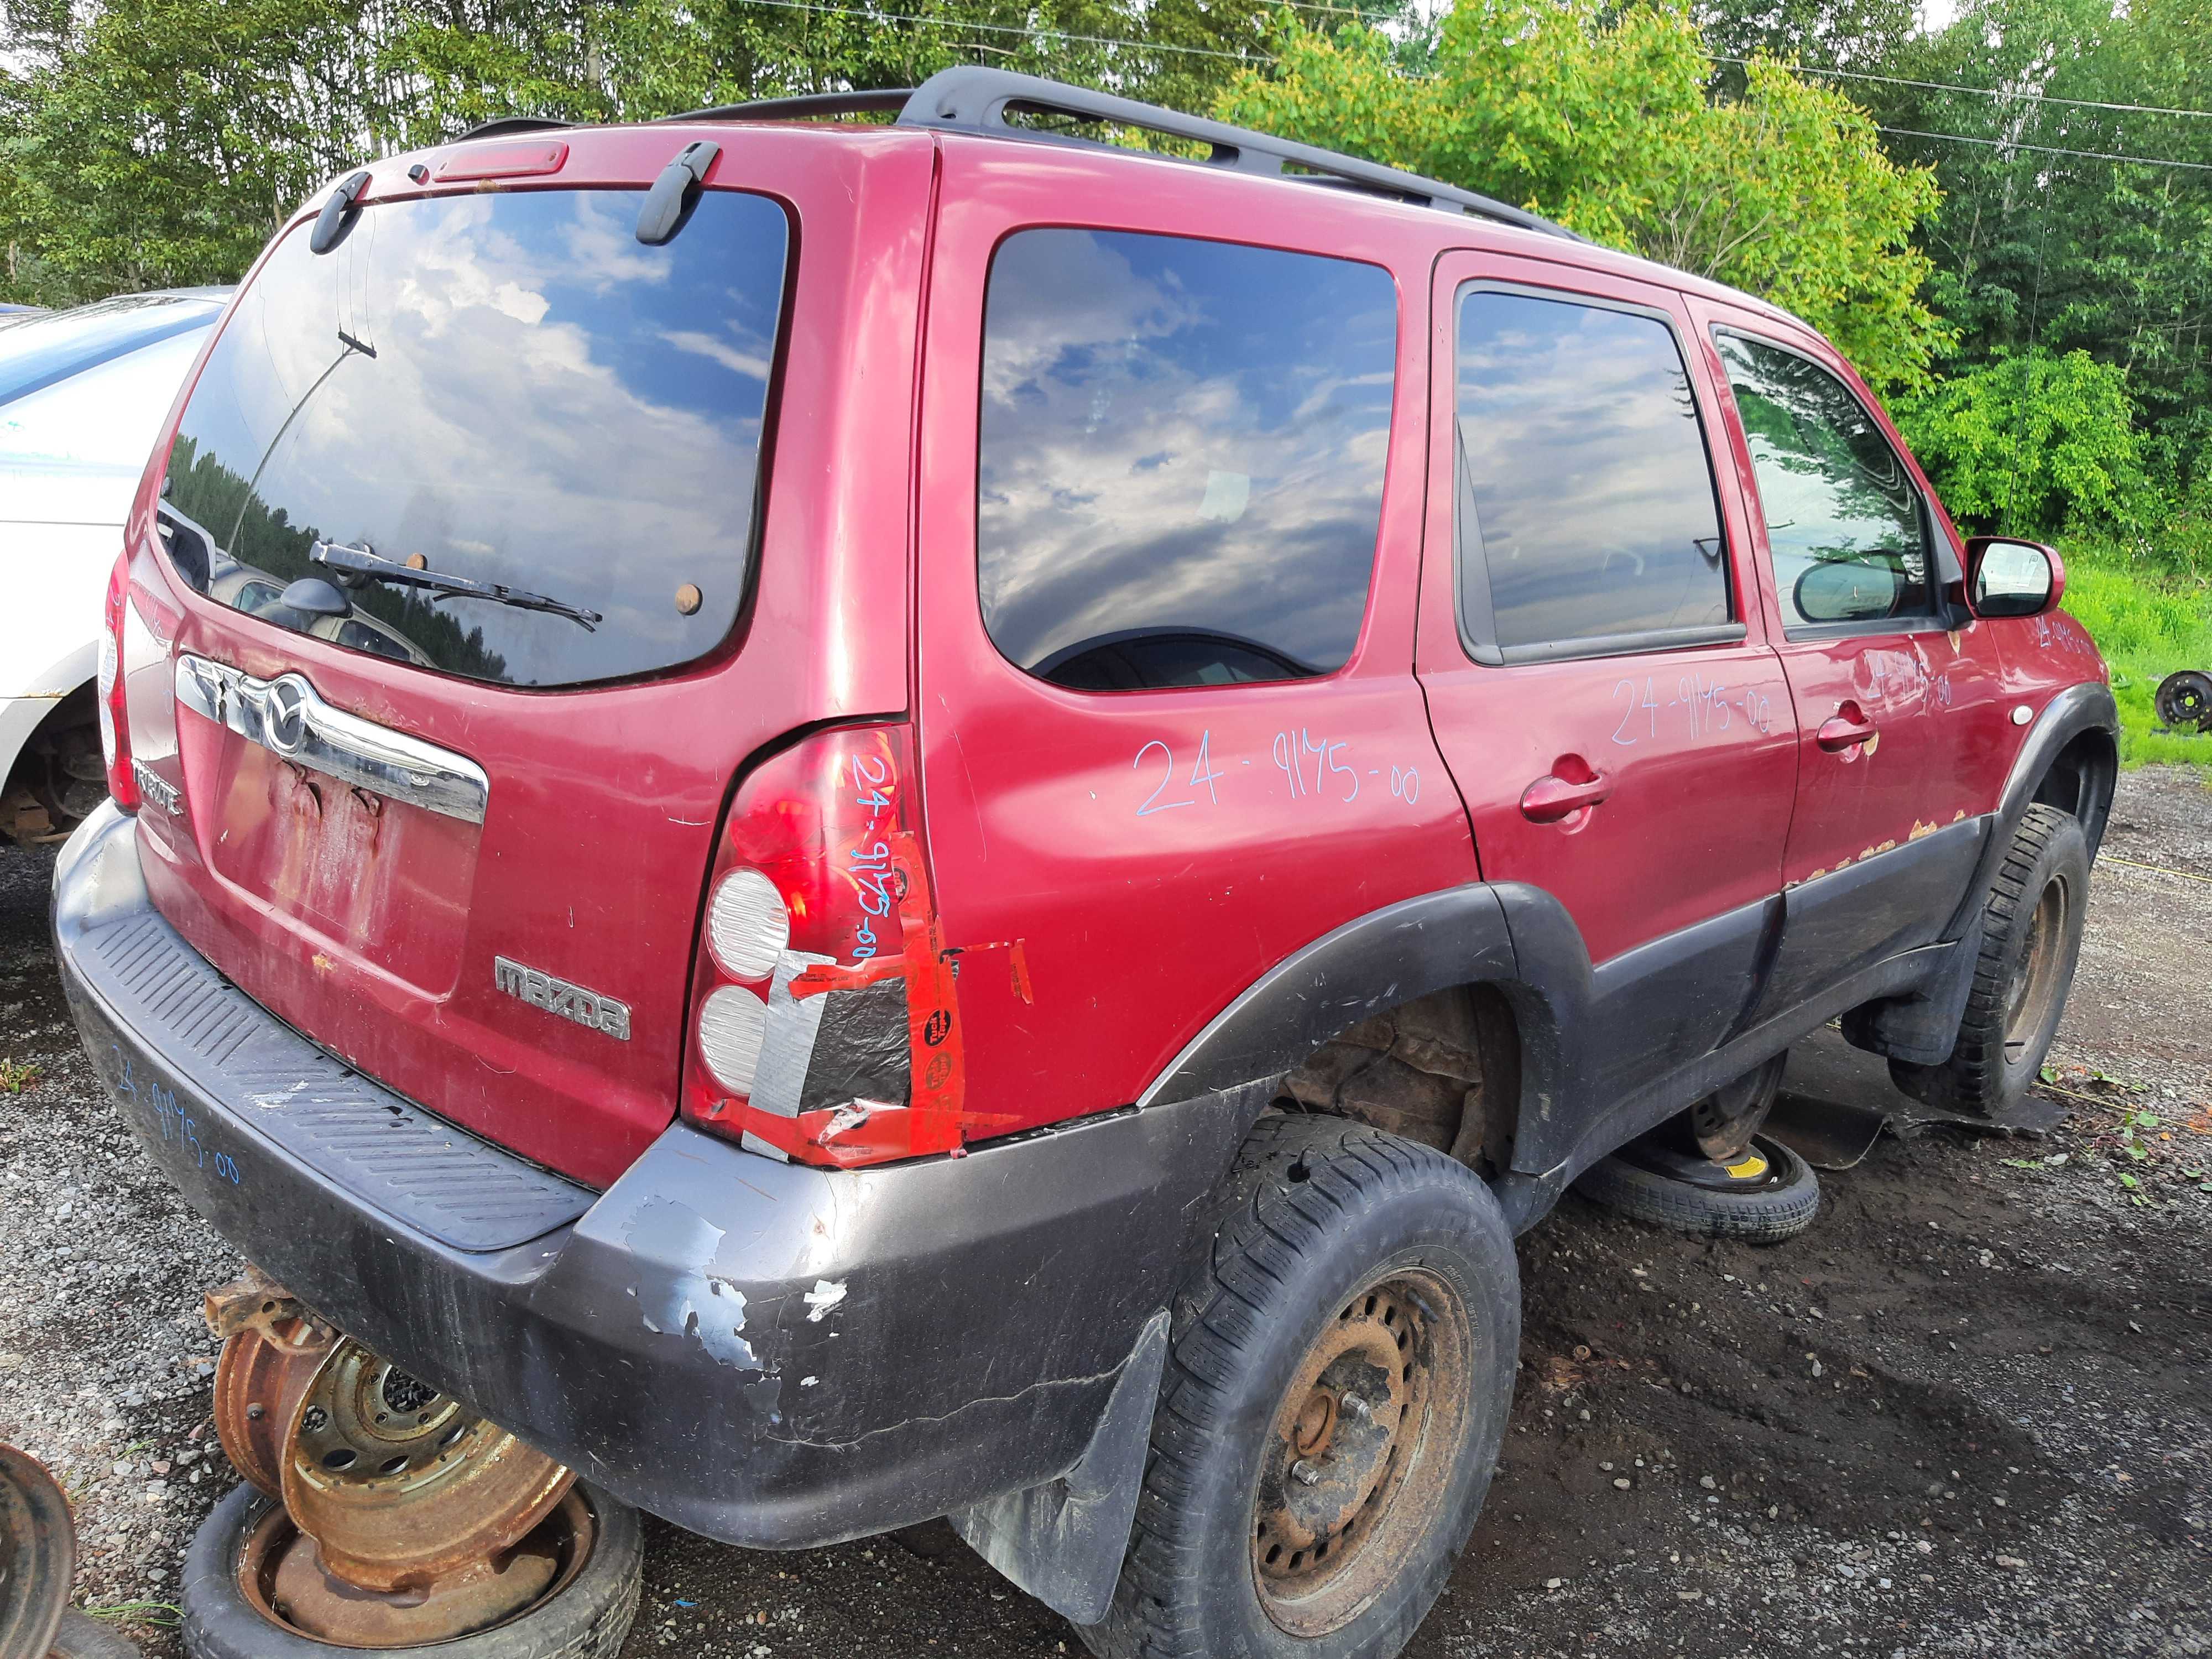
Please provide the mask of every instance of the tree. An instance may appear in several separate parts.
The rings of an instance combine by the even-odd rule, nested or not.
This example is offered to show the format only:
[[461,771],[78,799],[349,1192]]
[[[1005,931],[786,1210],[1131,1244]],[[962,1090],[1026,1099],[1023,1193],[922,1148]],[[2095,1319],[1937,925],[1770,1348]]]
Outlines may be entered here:
[[0,295],[64,304],[119,289],[235,280],[293,206],[333,175],[374,155],[446,140],[488,118],[522,113],[582,120],[647,118],[708,104],[806,92],[915,84],[946,64],[981,60],[1090,82],[1184,107],[1205,108],[1231,70],[1261,54],[1272,16],[1267,0],[94,0],[72,10],[66,0],[0,0],[18,66],[0,70]]
[[1281,36],[1276,68],[1240,73],[1220,100],[1224,116],[1388,161],[1534,208],[1599,240],[1762,294],[1830,335],[1877,386],[1917,386],[1950,334],[1918,295],[1929,264],[1909,240],[1938,198],[1930,173],[1892,164],[1865,114],[1838,93],[1808,84],[1771,60],[1754,61],[1740,100],[1709,96],[1710,64],[1686,9],[1674,0],[1643,0],[1610,15],[1595,0],[1467,0],[1443,20],[1432,76],[1417,81],[1396,74],[1389,42],[1373,31],[1349,26],[1329,38],[1297,30]]
[[[2133,401],[2142,460],[2136,517],[2147,519],[2212,489],[2212,118],[2173,112],[2212,111],[2211,0],[1977,0],[1940,34],[1902,44],[1887,72],[1935,86],[1867,86],[1861,93],[1885,126],[1955,138],[1893,137],[1896,147],[1937,168],[1946,198],[1923,234],[1934,265],[1929,295],[1961,331],[1954,371],[1964,376],[2005,362],[2004,376],[2025,374],[2021,363],[2082,355],[2122,372]],[[2106,159],[2118,155],[2185,165],[2145,165]],[[2014,399],[2006,406],[2027,419],[2032,405]],[[2055,394],[2072,380],[2033,381]]]
[[2053,534],[2069,528],[2131,529],[2140,522],[2145,482],[2133,399],[2124,372],[2078,349],[2061,356],[2039,349],[2002,356],[1899,402],[1894,412],[1915,453],[1932,476],[1953,517],[1978,530]]

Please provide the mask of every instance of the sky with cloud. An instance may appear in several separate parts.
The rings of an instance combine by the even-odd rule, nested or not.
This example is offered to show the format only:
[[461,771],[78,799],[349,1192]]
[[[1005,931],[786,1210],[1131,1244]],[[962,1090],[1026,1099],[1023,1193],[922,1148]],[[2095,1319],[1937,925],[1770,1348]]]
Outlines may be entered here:
[[[563,618],[465,599],[447,602],[522,684],[556,684],[645,672],[696,656],[726,633],[739,599],[787,238],[783,210],[762,197],[711,191],[680,235],[661,248],[635,240],[635,193],[556,191],[452,198],[368,208],[331,254],[311,254],[304,229],[293,234],[241,301],[187,410],[183,429],[242,477],[261,473],[257,494],[298,526],[400,559],[420,553],[433,569],[532,590],[605,615],[594,633]],[[673,596],[688,581],[706,595],[697,615],[681,616]]]

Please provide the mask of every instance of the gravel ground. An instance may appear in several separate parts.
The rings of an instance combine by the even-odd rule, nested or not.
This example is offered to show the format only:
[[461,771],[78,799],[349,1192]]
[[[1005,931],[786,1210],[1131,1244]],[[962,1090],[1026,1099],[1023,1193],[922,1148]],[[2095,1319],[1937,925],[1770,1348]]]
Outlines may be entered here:
[[[1520,1246],[1527,1309],[1522,1380],[1502,1477],[1448,1592],[1410,1650],[1423,1659],[1506,1659],[1506,1656],[2027,1656],[2212,1654],[2212,1030],[2202,988],[2212,969],[2212,799],[2197,774],[2154,768],[2124,777],[2094,894],[2087,941],[2047,1092],[2072,1115],[2044,1137],[1886,1136],[1857,1168],[1826,1176],[1824,1218],[1800,1239],[1765,1250],[1676,1239],[1571,1198]],[[137,1613],[121,1625],[151,1655],[180,1650],[162,1620],[190,1531],[231,1482],[206,1416],[214,1349],[198,1324],[198,1294],[240,1265],[141,1158],[80,1058],[49,957],[43,915],[52,856],[0,850],[0,1436],[44,1459],[72,1496],[82,1539],[79,1602]],[[840,1548],[784,1555],[732,1551],[649,1522],[647,1600],[625,1654],[1038,1656],[1081,1651],[1066,1626],[999,1579],[939,1523]]]

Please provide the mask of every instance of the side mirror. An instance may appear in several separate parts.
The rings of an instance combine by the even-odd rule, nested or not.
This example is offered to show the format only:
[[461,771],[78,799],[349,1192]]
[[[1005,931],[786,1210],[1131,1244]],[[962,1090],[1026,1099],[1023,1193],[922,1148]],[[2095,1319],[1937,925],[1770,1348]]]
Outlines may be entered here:
[[1888,565],[1846,559],[1817,561],[1801,573],[1793,586],[1792,599],[1796,612],[1808,622],[1814,623],[1866,621],[1894,616],[1904,594],[1905,577],[1901,570]]
[[2057,552],[2046,545],[2009,538],[1982,537],[1969,539],[1966,545],[1968,605],[1976,617],[1988,618],[2027,617],[2044,614],[2057,605],[2064,589],[2064,566]]

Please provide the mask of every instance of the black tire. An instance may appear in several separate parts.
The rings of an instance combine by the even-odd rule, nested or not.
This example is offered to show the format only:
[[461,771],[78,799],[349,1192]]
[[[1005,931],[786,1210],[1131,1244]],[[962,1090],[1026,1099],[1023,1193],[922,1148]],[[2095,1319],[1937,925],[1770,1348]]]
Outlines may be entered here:
[[1705,1186],[1641,1166],[1620,1153],[1601,1160],[1577,1180],[1574,1189],[1584,1197],[1652,1224],[1694,1236],[1758,1243],[1778,1243],[1802,1233],[1812,1224],[1819,1209],[1820,1190],[1816,1174],[1796,1152],[1766,1137],[1757,1136],[1753,1147],[1767,1160],[1768,1170],[1759,1180],[1726,1187]]
[[[1224,1188],[1212,1249],[1176,1299],[1172,1340],[1133,1534],[1107,1620],[1079,1633],[1103,1659],[1343,1659],[1397,1654],[1437,1597],[1486,1497],[1505,1426],[1518,1348],[1519,1288],[1511,1237],[1489,1188],[1443,1152],[1328,1116],[1269,1115],[1257,1124]],[[1316,1575],[1332,1541],[1339,1549],[1318,1589],[1276,1576],[1263,1520],[1356,1488],[1363,1455],[1369,1495],[1348,1500],[1349,1522],[1312,1551]],[[1373,1330],[1377,1303],[1404,1294],[1415,1286],[1382,1370],[1310,1370],[1348,1331]],[[1309,1501],[1282,1474],[1306,1430],[1296,1400],[1315,1401],[1334,1376],[1340,1390],[1328,1413],[1334,1438],[1289,1467],[1316,1497]],[[1376,1413],[1351,1398],[1378,1376],[1395,1402]],[[1306,1456],[1335,1471],[1319,1485]],[[1314,1626],[1295,1635],[1282,1620]]]
[[[377,1649],[389,1659],[434,1656],[436,1659],[614,1659],[628,1632],[640,1599],[643,1556],[641,1525],[636,1510],[599,1489],[580,1487],[597,1522],[597,1540],[589,1559],[570,1583],[543,1603],[492,1629],[435,1644]],[[358,1650],[320,1642],[274,1624],[248,1601],[240,1587],[238,1565],[247,1537],[276,1502],[250,1486],[241,1485],[222,1498],[194,1534],[186,1555],[181,1594],[185,1646],[191,1659],[326,1659]]]
[[2212,674],[2194,671],[2180,671],[2162,680],[2154,695],[2154,709],[2160,720],[2171,730],[2184,731],[2191,727],[2212,732]]
[[1985,901],[1980,949],[1956,1044],[1948,1061],[1933,1066],[1892,1060],[1889,1073],[1902,1092],[1934,1108],[1988,1116],[2018,1101],[2034,1084],[2057,1027],[2076,968],[2091,869],[2086,839],[2078,819],[2047,805],[2029,805],[2001,862]]
[[73,1609],[65,1613],[47,1659],[140,1659],[139,1650],[107,1623]]

